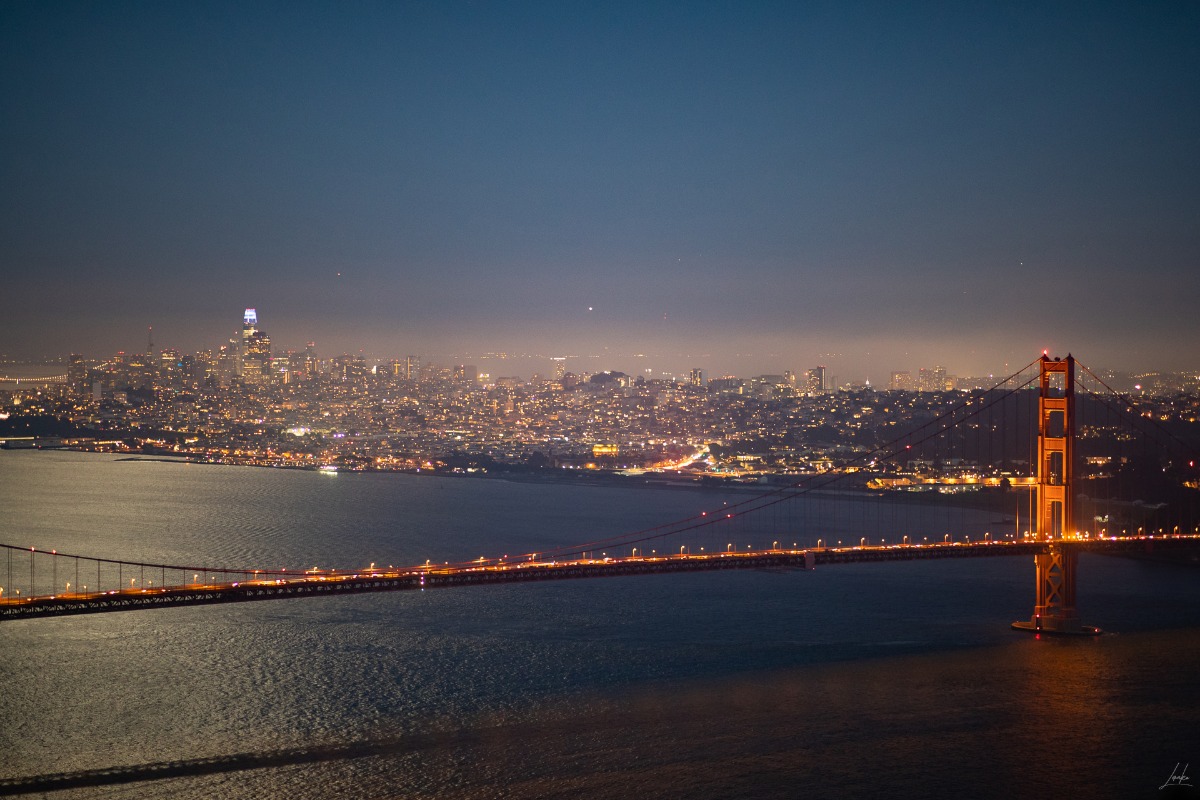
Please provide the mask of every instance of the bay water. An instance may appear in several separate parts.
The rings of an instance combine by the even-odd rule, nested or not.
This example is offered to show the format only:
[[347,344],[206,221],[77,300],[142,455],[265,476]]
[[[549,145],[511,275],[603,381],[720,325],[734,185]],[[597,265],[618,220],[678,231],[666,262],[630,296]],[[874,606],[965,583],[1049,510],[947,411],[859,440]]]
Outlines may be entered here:
[[[1200,761],[1200,574],[1187,567],[1084,555],[1078,589],[1084,618],[1112,632],[1096,639],[1036,640],[1007,629],[1032,606],[1033,568],[1028,557],[831,566],[812,571],[739,571],[509,585],[126,612],[2,623],[0,636],[0,778],[18,779],[116,768],[122,780],[51,793],[52,797],[952,797],[1153,797],[1178,762]],[[347,568],[524,553],[646,527],[745,499],[736,493],[372,474],[337,474],[208,465],[54,451],[0,451],[0,542],[127,560],[266,568]],[[1003,522],[984,512],[888,510],[843,497],[689,543],[689,547],[766,546],[768,537],[853,538],[866,518],[889,517],[913,532],[957,526],[975,533]]]

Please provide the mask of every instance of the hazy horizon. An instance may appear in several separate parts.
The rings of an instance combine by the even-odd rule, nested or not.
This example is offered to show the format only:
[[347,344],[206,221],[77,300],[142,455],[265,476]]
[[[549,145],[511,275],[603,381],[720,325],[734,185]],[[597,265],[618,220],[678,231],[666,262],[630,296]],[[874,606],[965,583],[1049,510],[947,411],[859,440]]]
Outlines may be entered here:
[[[658,377],[665,375],[684,377],[693,368],[703,369],[708,378],[730,375],[746,377],[762,374],[780,374],[789,370],[799,374],[817,366],[825,366],[828,380],[840,383],[869,381],[872,386],[886,387],[893,371],[908,371],[915,377],[920,368],[944,367],[949,375],[977,378],[1013,374],[1046,351],[1054,358],[1071,354],[1091,368],[1133,374],[1157,372],[1191,373],[1200,370],[1200,363],[1167,366],[1151,362],[1114,362],[1106,353],[1045,347],[1009,356],[999,352],[990,363],[988,354],[975,351],[957,352],[932,344],[925,350],[905,350],[900,346],[872,350],[867,346],[818,349],[801,345],[747,352],[696,349],[672,351],[639,350],[631,346],[550,349],[490,348],[452,350],[445,347],[430,349],[403,346],[401,341],[392,350],[362,347],[330,348],[316,341],[318,358],[329,359],[343,355],[361,355],[371,363],[412,355],[447,368],[461,363],[472,364],[495,377],[517,375],[528,379],[532,374],[551,375],[555,359],[565,358],[568,371],[579,372],[621,371],[633,376]],[[74,352],[93,360],[105,360],[121,352],[131,355],[147,351],[149,331],[141,330],[140,343],[135,336],[123,337],[124,345],[110,350],[76,346],[60,352],[26,356],[0,350],[0,359],[50,364]],[[184,354],[216,349],[241,329],[230,326],[227,334],[184,347],[168,339],[156,325],[152,331],[155,352],[170,348]],[[301,338],[281,342],[259,309],[259,326],[272,337],[274,353],[303,352],[307,341]]]

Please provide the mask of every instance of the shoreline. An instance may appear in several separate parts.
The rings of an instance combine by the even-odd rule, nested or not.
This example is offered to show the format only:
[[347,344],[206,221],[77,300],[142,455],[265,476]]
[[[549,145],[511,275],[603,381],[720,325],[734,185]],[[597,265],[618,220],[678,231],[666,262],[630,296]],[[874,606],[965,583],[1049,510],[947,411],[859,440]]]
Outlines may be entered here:
[[[766,494],[789,488],[791,484],[779,482],[782,474],[770,474],[775,482],[762,482],[712,476],[700,476],[696,478],[673,477],[665,473],[647,473],[639,475],[626,475],[616,471],[558,469],[533,472],[519,470],[479,471],[472,472],[415,468],[356,468],[337,465],[277,464],[256,462],[252,460],[217,460],[193,454],[159,453],[136,453],[101,450],[73,445],[54,445],[47,447],[30,447],[12,448],[15,453],[44,450],[115,456],[117,461],[174,463],[319,472],[323,466],[337,466],[334,475],[397,474],[425,478],[502,480],[514,483],[601,488],[645,489],[698,492],[709,494]],[[829,489],[817,488],[804,493],[816,497],[875,502],[910,502],[923,506],[950,505],[979,510],[991,510],[993,493],[985,488],[965,493],[945,494],[933,491],[911,492],[859,489]],[[1014,524],[1012,509],[994,510],[1006,519],[998,524]]]

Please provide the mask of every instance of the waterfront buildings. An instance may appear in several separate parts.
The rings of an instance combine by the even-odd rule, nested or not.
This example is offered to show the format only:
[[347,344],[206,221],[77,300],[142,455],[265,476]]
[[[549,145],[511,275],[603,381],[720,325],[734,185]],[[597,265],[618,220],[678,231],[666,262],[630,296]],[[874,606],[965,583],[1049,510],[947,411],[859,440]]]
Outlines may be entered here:
[[[313,341],[301,351],[274,352],[255,309],[246,309],[240,333],[216,349],[189,354],[169,348],[90,362],[77,353],[64,360],[65,383],[27,384],[0,393],[0,411],[12,417],[54,418],[56,431],[72,430],[82,446],[173,452],[203,459],[284,466],[336,463],[352,469],[423,469],[478,471],[526,468],[553,469],[667,470],[685,477],[787,475],[836,468],[961,401],[960,392],[986,392],[995,378],[954,379],[941,366],[921,370],[915,383],[910,372],[892,372],[887,390],[830,387],[823,365],[809,369],[800,382],[792,371],[744,378],[726,375],[707,380],[703,369],[694,368],[684,378],[633,376],[619,372],[571,373],[562,357],[548,359],[548,378],[483,374],[472,363],[446,367],[418,358],[369,359],[359,352],[321,359]],[[1194,425],[1200,410],[1200,378],[1149,373],[1123,380],[1147,401],[1163,424]],[[1012,458],[990,460],[981,457],[930,465],[916,462],[893,467],[951,476],[993,477],[1027,468]]]

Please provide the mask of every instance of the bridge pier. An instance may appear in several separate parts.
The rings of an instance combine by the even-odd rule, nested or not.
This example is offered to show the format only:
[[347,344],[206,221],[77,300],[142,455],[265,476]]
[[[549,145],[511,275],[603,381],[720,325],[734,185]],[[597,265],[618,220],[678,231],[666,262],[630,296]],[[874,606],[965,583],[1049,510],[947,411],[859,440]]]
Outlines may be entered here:
[[1056,635],[1096,635],[1102,632],[1099,628],[1082,624],[1076,608],[1076,578],[1078,554],[1074,549],[1055,544],[1049,544],[1045,552],[1035,555],[1036,589],[1036,599],[1034,609],[1029,622],[1019,621],[1012,623],[1012,629]]

